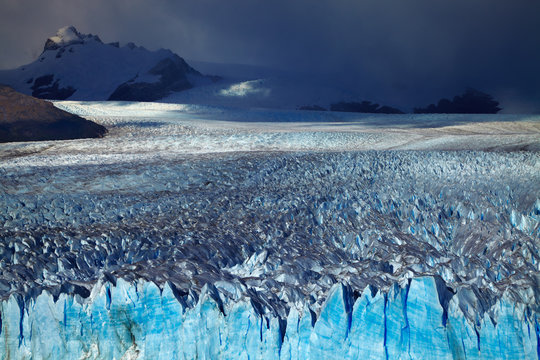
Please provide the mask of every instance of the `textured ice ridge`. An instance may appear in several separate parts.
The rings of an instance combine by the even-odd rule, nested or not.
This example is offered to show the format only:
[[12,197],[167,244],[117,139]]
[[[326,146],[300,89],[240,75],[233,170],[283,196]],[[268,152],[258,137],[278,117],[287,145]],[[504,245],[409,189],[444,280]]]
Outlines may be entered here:
[[458,297],[451,296],[441,280],[433,277],[413,278],[404,288],[394,285],[386,294],[369,286],[359,295],[343,284],[334,285],[318,316],[306,305],[291,308],[286,319],[264,312],[251,300],[227,301],[213,285],[205,285],[197,302],[190,306],[169,283],[161,289],[154,283],[140,280],[133,284],[120,279],[115,283],[97,283],[87,301],[77,296],[62,294],[56,299],[45,290],[37,298],[25,301],[14,294],[1,303],[2,323],[0,341],[0,358],[23,359],[37,358],[64,359],[116,359],[135,358],[158,359],[462,359],[537,359],[540,331],[537,316],[528,314],[524,307],[515,305],[504,296],[492,306],[492,316],[485,315],[474,324],[467,320],[460,308]]

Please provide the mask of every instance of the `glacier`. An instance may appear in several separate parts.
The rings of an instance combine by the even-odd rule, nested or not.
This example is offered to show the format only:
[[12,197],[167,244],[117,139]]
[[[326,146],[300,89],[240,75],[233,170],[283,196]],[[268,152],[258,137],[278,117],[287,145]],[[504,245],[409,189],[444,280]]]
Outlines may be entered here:
[[[540,351],[539,299],[540,295],[540,176],[539,135],[533,131],[539,119],[511,119],[507,117],[434,117],[450,126],[426,129],[419,125],[425,117],[390,116],[385,128],[374,124],[379,118],[294,112],[238,111],[237,116],[253,121],[235,121],[235,112],[228,109],[159,104],[61,102],[56,104],[107,126],[110,136],[97,140],[0,144],[0,358],[13,359],[337,359],[371,358],[376,359],[539,359]],[[453,151],[472,140],[476,149]]]

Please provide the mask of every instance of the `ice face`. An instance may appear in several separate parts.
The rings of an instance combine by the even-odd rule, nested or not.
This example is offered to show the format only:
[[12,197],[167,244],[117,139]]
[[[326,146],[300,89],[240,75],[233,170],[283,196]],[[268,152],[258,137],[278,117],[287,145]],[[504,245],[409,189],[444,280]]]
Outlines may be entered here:
[[[0,233],[1,349],[3,357],[96,358],[298,358],[538,358],[538,301],[540,194],[540,159],[537,152],[346,151],[228,152],[205,154],[197,151],[164,156],[172,138],[138,121],[122,119],[105,142],[86,147],[85,141],[21,145],[9,143],[0,167]],[[140,156],[138,142],[141,132],[156,146],[165,146],[158,156]],[[224,134],[190,127],[191,135],[201,141]],[[261,132],[237,130],[238,134],[226,133],[226,137],[254,141]],[[327,140],[335,135],[311,129],[307,132]],[[179,132],[175,117],[151,120],[169,122]],[[117,152],[123,160],[100,161]],[[63,150],[68,162],[54,162]],[[29,152],[12,155],[17,145]],[[305,142],[304,133],[296,128],[295,136]],[[270,134],[280,142],[281,129]]]
[[219,297],[219,292],[209,284],[205,286],[195,307],[184,307],[182,298],[167,284],[161,289],[153,283],[141,280],[134,283],[118,280],[115,286],[109,283],[95,285],[91,298],[84,301],[78,296],[61,295],[56,299],[46,291],[24,305],[14,295],[2,302],[2,336],[0,340],[0,357],[5,358],[29,358],[78,359],[82,358],[215,359],[427,359],[490,359],[494,358],[517,359],[538,359],[538,337],[537,319],[524,317],[522,308],[517,309],[505,299],[498,300],[495,305],[497,312],[494,318],[485,316],[480,327],[467,322],[459,308],[450,308],[449,318],[442,316],[444,312],[437,295],[437,280],[432,277],[414,278],[405,288],[397,288],[394,294],[373,293],[373,289],[367,287],[356,300],[349,287],[339,284],[332,287],[317,319],[307,305],[298,310],[292,307],[286,320],[272,314],[262,314],[257,304],[250,301],[232,301]]

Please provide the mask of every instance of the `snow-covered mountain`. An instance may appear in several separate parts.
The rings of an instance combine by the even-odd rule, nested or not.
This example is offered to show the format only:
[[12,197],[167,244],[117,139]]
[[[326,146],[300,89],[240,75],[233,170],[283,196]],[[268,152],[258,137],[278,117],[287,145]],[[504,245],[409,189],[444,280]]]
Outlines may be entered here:
[[20,92],[40,98],[52,99],[117,100],[150,101],[157,100],[167,96],[172,92],[185,90],[191,88],[196,84],[213,82],[211,77],[206,77],[187,64],[185,60],[169,50],[150,51],[130,43],[120,47],[118,43],[104,44],[97,35],[79,33],[74,26],[62,28],[46,41],[43,52],[36,61],[13,70],[0,71],[0,82],[9,85]]

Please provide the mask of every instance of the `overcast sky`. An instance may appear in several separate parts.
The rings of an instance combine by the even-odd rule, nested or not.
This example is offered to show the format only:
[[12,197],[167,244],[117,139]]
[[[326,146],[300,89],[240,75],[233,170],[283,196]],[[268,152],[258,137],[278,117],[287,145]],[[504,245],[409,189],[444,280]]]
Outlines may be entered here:
[[508,100],[506,105],[540,110],[540,0],[255,0],[9,0],[0,0],[0,68],[11,68],[33,61],[40,53],[47,37],[54,35],[59,27],[74,25],[80,32],[97,34],[105,41],[135,42],[150,49],[169,48],[184,58],[216,62],[261,65],[316,74],[348,88],[362,88],[367,95],[372,92],[374,98],[387,97],[390,104],[401,104],[413,94],[423,101],[453,95],[471,86]]

